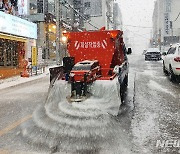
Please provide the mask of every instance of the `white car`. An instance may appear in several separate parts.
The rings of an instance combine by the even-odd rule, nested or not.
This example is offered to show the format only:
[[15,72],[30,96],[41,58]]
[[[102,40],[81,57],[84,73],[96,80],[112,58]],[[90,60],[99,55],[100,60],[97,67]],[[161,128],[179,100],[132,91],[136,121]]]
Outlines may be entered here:
[[180,79],[180,44],[175,44],[177,45],[172,45],[169,49],[166,54],[163,58],[163,70],[166,75],[169,75],[171,81],[177,81],[175,80]]

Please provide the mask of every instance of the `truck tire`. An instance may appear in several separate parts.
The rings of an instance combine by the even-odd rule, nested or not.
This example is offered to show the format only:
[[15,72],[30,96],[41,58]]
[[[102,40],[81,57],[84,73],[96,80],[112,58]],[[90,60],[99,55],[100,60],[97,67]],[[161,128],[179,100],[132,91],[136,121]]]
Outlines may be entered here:
[[125,87],[129,86],[128,85],[128,73],[125,77],[123,82],[124,82]]
[[180,75],[179,75],[177,76],[176,77],[177,83],[180,83]]
[[121,100],[122,104],[124,104],[127,93],[128,79],[128,74],[127,74],[124,79],[122,83],[121,82],[120,91]]

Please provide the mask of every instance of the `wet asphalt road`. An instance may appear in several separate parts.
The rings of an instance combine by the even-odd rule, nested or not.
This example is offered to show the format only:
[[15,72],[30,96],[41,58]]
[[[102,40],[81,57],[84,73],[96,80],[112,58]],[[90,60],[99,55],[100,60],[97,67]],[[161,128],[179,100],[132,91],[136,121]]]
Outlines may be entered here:
[[[159,154],[163,153],[174,154],[178,153],[179,148],[171,145],[169,147],[161,146],[156,146],[158,140],[163,142],[169,140],[175,141],[180,139],[179,133],[180,123],[180,85],[169,81],[168,77],[165,76],[162,71],[162,62],[160,61],[156,62],[152,61],[145,62],[143,56],[131,55],[129,57],[130,66],[129,83],[126,99],[125,97],[125,103],[120,109],[120,115],[114,118],[121,124],[118,128],[126,132],[127,138],[123,140],[130,141],[131,145],[132,153],[142,154],[159,153]],[[24,140],[21,135],[21,124],[28,120],[31,120],[32,113],[38,104],[44,103],[47,94],[49,81],[48,77],[36,81],[0,91],[1,96],[0,99],[0,154],[11,153],[31,153],[36,152],[40,153],[38,149],[34,149],[31,145]],[[43,153],[50,152],[45,150],[40,152]],[[118,151],[115,153],[119,154]]]
[[[130,62],[130,72],[135,74],[134,105],[134,109],[133,116],[131,122],[131,128],[133,147],[134,153],[143,153],[141,154],[148,153],[162,153],[175,154],[180,152],[178,147],[174,147],[179,145],[175,143],[180,139],[180,88],[180,84],[170,82],[168,78],[164,74],[162,70],[162,61],[144,61],[144,57],[142,56],[139,57],[131,55],[129,58]],[[160,141],[161,143],[166,142],[163,144],[159,145],[156,143]],[[172,143],[168,145],[168,139]],[[172,145],[173,142],[176,145]]]
[[[32,114],[37,105],[45,102],[49,84],[49,77],[47,76],[46,78],[40,79],[14,87],[6,89],[0,91],[1,96],[0,99],[0,154],[19,153],[26,153],[31,152],[31,148],[21,137],[20,132],[21,128],[21,124],[26,121],[31,119]],[[33,148],[32,151],[34,151]]]

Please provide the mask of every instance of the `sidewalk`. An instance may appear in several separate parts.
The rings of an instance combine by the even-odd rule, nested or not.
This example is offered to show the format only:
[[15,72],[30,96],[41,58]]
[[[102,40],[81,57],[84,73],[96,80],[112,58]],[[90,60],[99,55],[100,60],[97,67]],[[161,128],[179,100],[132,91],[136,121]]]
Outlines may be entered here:
[[36,74],[38,75],[33,74],[33,75],[27,78],[26,77],[24,78],[25,77],[21,77],[19,76],[21,75],[12,77],[5,79],[0,79],[0,90],[7,88],[16,86],[20,84],[28,82],[42,78],[48,75],[49,75],[49,67],[46,67],[45,70],[45,72],[41,74]]

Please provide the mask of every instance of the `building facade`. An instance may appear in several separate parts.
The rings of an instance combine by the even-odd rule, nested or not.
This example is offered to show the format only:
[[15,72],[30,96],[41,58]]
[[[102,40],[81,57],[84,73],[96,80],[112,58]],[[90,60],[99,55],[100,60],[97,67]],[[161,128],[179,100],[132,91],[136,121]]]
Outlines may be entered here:
[[[17,36],[23,37],[25,38],[21,38],[22,44],[17,46],[19,50],[21,45],[24,51],[26,51],[23,57],[27,59],[31,57],[31,46],[37,46],[38,51],[42,52],[42,57],[45,59],[56,59],[56,25],[57,27],[56,11],[57,1],[55,0],[0,0],[0,10],[5,13],[21,17],[23,22],[29,20],[32,25],[31,27],[35,26],[34,30],[31,34],[37,33],[37,36],[21,36],[21,34],[15,34],[17,38]],[[60,18],[60,24],[61,32],[65,30],[72,31],[78,31],[86,29],[87,30],[96,30],[102,27],[106,27],[106,29],[122,29],[122,18],[120,9],[117,3],[112,0],[66,0],[62,0],[60,5],[60,9],[59,9],[61,17]],[[19,62],[5,62],[5,63],[1,60],[0,65],[7,66],[11,64],[14,65]],[[5,44],[4,41],[0,40],[0,44]],[[3,33],[3,39],[5,33],[0,30],[1,33]],[[12,45],[12,51],[14,47],[18,45]],[[1,25],[2,30],[4,25]],[[5,60],[6,58],[0,58]],[[15,59],[19,59],[16,56]],[[0,53],[2,56],[2,51]]]
[[83,1],[84,5],[84,13],[89,19],[88,18],[85,22],[85,29],[90,30],[96,30],[102,28],[100,27],[105,27],[107,29],[112,29],[114,28],[113,13],[113,9],[114,1],[112,0],[85,0]]
[[[38,24],[38,35],[37,44],[38,48],[42,50],[43,52],[43,58],[46,59],[51,59],[55,60],[56,58],[56,21],[59,19],[56,19],[56,11],[57,1],[55,0],[40,0],[38,1],[34,0],[30,0],[29,8],[30,12],[28,19]],[[80,13],[82,13],[81,0],[63,0],[65,1],[61,1],[60,5],[60,9],[59,9],[61,17],[60,18],[60,26],[61,32],[65,30],[71,31],[76,29],[80,27],[82,27],[83,23],[81,18]],[[79,12],[79,14],[76,13]]]
[[42,52],[43,59],[48,59],[51,55],[53,58],[53,52],[55,49],[54,45],[55,41],[54,41],[56,36],[55,33],[56,24],[55,17],[55,5],[53,1],[43,0],[37,0],[39,1],[34,0],[30,0],[29,3],[29,13],[27,16],[27,18],[31,21],[36,23],[37,25],[38,32],[37,35],[37,45],[38,49],[42,51],[43,53]]
[[[37,26],[36,24],[20,18],[22,15],[24,16],[26,12],[26,9],[18,7],[21,3],[17,1],[7,1],[3,1],[3,4],[1,3],[2,1],[0,1],[1,10],[0,13],[0,73],[0,78],[5,78],[6,76],[2,73],[7,71],[12,72],[7,76],[15,75],[20,73],[19,70],[21,70],[24,66],[23,60],[31,57],[31,47],[36,46],[37,32]],[[7,2],[9,2],[7,7],[6,7]]]
[[114,3],[113,10],[113,19],[114,25],[113,29],[118,29],[122,30],[122,26],[123,24],[122,19],[122,15],[121,10],[118,3]]
[[179,7],[180,5],[180,1],[178,0],[157,0],[154,5],[153,19],[153,35],[151,43],[152,45],[157,47],[157,45],[160,49],[164,47],[164,46],[168,46],[171,44],[180,42],[180,11]]

